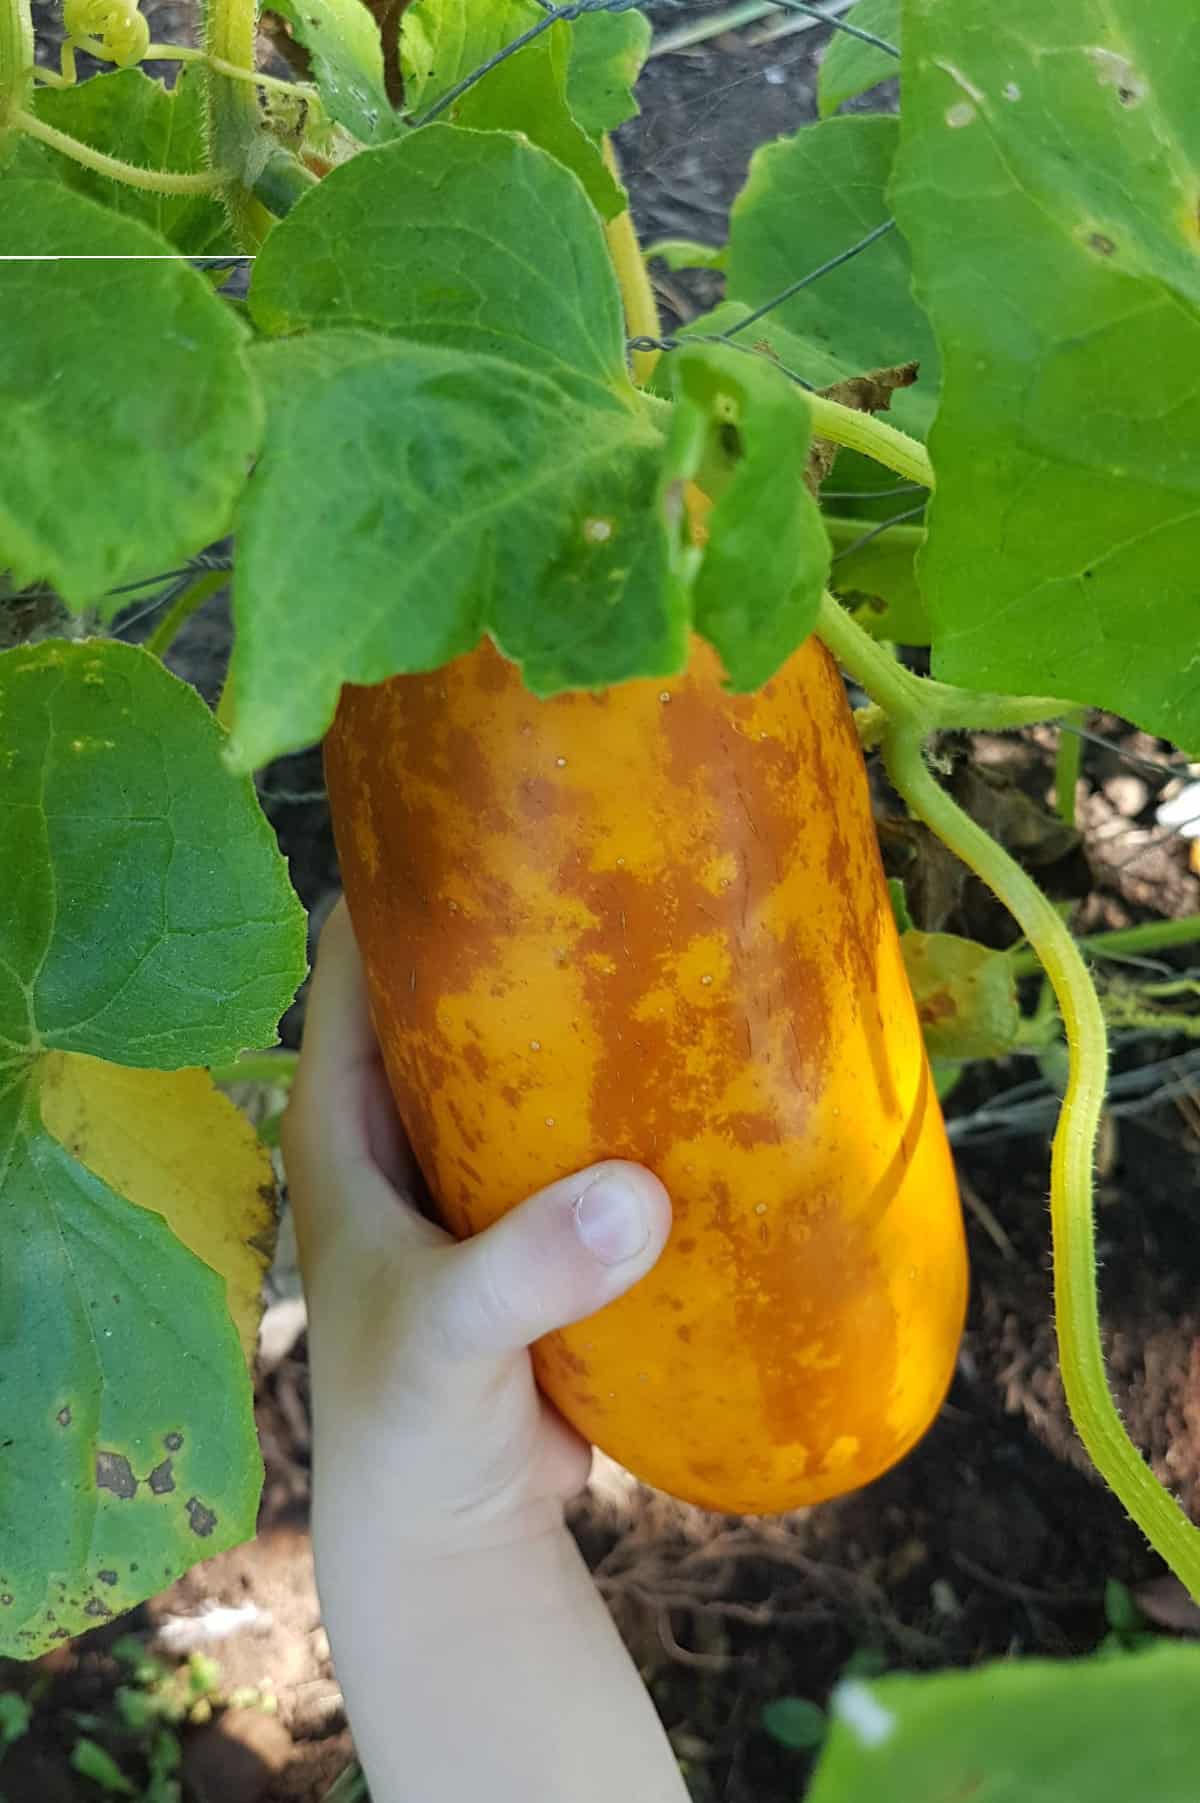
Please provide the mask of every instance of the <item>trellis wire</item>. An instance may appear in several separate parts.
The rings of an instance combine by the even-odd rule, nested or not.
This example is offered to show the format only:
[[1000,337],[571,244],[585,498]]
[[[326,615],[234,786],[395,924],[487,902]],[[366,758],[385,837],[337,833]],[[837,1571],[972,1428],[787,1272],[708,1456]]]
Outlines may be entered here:
[[[639,9],[634,0],[570,0],[566,5],[551,5],[545,0],[537,0],[543,8],[542,17],[449,88],[430,108],[412,123],[418,127],[430,123],[446,111],[478,82],[512,56],[536,40],[557,23],[569,23],[592,13],[620,13]],[[899,57],[899,50],[885,40],[850,23],[833,12],[826,12],[797,0],[770,0],[773,6],[807,16],[817,23],[846,33],[877,48],[894,57]]]
[[918,519],[923,516],[925,509],[925,502],[919,504],[876,524],[851,543],[835,553],[830,560],[834,564],[855,553],[890,529],[894,525]]
[[[947,1134],[954,1145],[971,1145],[1038,1132],[1052,1125],[1061,1106],[1061,1095],[1043,1080],[1034,1079],[1011,1087],[967,1114],[946,1119]],[[1178,1096],[1193,1092],[1200,1077],[1200,1049],[1158,1061],[1135,1070],[1110,1075],[1106,1112],[1116,1117],[1130,1117],[1147,1113]]]
[[900,58],[900,49],[881,37],[831,13],[827,13],[803,0],[771,0],[772,4],[782,10],[802,14],[812,19],[815,23],[826,24],[841,32],[878,49],[896,60]]

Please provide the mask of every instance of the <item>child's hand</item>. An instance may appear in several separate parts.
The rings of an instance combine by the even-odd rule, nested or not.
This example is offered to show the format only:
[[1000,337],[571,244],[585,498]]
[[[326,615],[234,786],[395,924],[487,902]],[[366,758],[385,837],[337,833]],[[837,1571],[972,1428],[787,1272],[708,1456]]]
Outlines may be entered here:
[[629,1288],[653,1267],[671,1230],[670,1201],[658,1180],[641,1167],[613,1160],[556,1182],[462,1245],[420,1215],[407,1194],[413,1164],[393,1108],[369,1016],[363,973],[344,901],[322,932],[298,1071],[283,1126],[283,1147],[307,1294],[315,1427],[314,1515],[318,1537],[385,1533],[389,1549],[420,1556],[516,1541],[560,1524],[562,1503],[586,1483],[591,1451],[535,1388],[526,1347],[545,1332],[583,1318]]

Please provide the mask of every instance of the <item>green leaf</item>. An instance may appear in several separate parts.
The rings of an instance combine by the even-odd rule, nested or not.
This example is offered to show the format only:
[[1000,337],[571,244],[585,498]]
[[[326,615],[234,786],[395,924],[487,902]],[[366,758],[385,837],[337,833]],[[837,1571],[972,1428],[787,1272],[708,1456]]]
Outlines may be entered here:
[[49,642],[0,655],[0,755],[4,769],[4,811],[0,813],[0,1061],[50,1050],[69,1051],[160,1070],[224,1062],[248,1047],[268,1044],[304,973],[304,921],[251,783],[231,777],[221,765],[221,732],[195,690],[172,676],[149,653],[114,642]]
[[270,0],[269,10],[289,21],[294,38],[312,53],[312,76],[330,116],[365,144],[384,143],[403,127],[387,96],[379,29],[363,0]]
[[808,1698],[785,1697],[772,1700],[764,1705],[762,1711],[763,1725],[772,1738],[790,1749],[805,1750],[819,1746],[825,1737],[827,1730],[826,1712]]
[[100,1786],[106,1793],[132,1796],[136,1795],[135,1788],[125,1776],[112,1756],[97,1743],[86,1737],[79,1737],[71,1754],[71,1765],[78,1772]]
[[[818,74],[818,103],[822,119],[836,112],[841,105],[899,74],[899,62],[886,52],[843,31],[835,31],[822,59]],[[896,47],[900,41],[900,0],[859,0],[846,16],[846,22],[873,33]]]
[[692,592],[695,626],[719,651],[731,689],[750,692],[769,679],[812,628],[828,572],[829,548],[818,509],[803,481],[812,428],[802,391],[766,361],[717,344],[687,344],[670,358],[677,399],[664,471],[668,492],[693,479],[716,501],[705,527],[706,544],[693,574],[694,551],[684,548],[683,576]]
[[627,196],[604,162],[600,148],[575,120],[568,105],[567,92],[571,42],[569,26],[560,22],[502,64],[461,98],[452,113],[456,124],[480,130],[518,130],[578,176],[594,205],[604,218],[612,218],[626,209]]
[[644,247],[644,256],[647,261],[659,258],[673,271],[696,268],[724,270],[727,264],[728,246],[711,246],[687,239],[668,238],[654,241]]
[[1154,1799],[1154,1803],[1194,1803],[1200,1747],[1200,1713],[1193,1705],[1200,1674],[1200,1648],[1173,1645],[1153,1647],[1121,1659],[1005,1661],[964,1672],[897,1676],[839,1686],[832,1700],[834,1726],[809,1795],[809,1803],[858,1803],[865,1797],[886,1797],[889,1803],[1062,1803],[1130,1803],[1130,1799]]
[[901,949],[929,1054],[940,1059],[981,1059],[1002,1056],[1013,1048],[1021,1032],[1021,1016],[1009,954],[992,950],[972,940],[947,933],[927,933],[913,929],[902,934]]
[[[765,304],[799,278],[846,250],[889,217],[886,188],[897,143],[898,121],[891,117],[859,116],[832,119],[760,148],[752,160],[748,180],[731,213],[727,298],[752,308]],[[744,340],[770,342],[777,327],[803,346],[793,367],[818,389],[852,376],[917,360],[921,371],[918,383],[895,394],[889,418],[902,429],[923,437],[933,414],[938,388],[938,360],[929,323],[911,296],[908,250],[899,232],[892,230],[848,262],[813,281],[745,332]]]
[[[911,645],[929,645],[931,632],[917,580],[915,559],[925,537],[923,526],[914,522],[898,522],[872,537],[871,521],[825,514],[823,523],[835,548],[829,586],[841,597],[861,597],[853,611],[857,621],[878,638]],[[890,503],[893,510],[906,511],[906,504],[920,500],[920,495],[897,498]]]
[[371,683],[399,671],[435,668],[491,632],[537,694],[677,671],[686,659],[686,607],[667,569],[667,539],[657,493],[662,440],[641,411],[598,384],[574,395],[546,374],[497,358],[344,330],[259,348],[255,359],[270,405],[266,446],[243,507],[235,590],[238,630],[232,670],[235,722],[230,760],[244,770],[323,734],[343,681]]
[[592,136],[612,130],[640,113],[633,91],[650,47],[652,29],[645,15],[634,8],[620,13],[602,12],[586,15],[572,25],[572,50],[567,93],[570,108],[578,123]]
[[[174,565],[225,532],[259,437],[262,412],[242,358],[247,331],[195,270],[168,254],[168,245],[139,221],[118,216],[56,182],[17,180],[4,183],[6,261],[0,263],[0,416],[0,565],[9,565],[18,584],[46,578],[76,607],[98,602],[109,616],[124,602],[104,593],[120,583]],[[23,261],[68,247],[77,255],[72,261]]]
[[[35,89],[33,111],[41,121],[109,155],[141,167],[190,173],[205,169],[204,75],[195,67],[184,67],[171,90],[136,67],[103,73],[66,88],[43,86]],[[13,173],[55,179],[121,215],[141,222],[188,257],[224,253],[235,249],[223,205],[215,194],[171,195],[153,193],[112,180],[31,139],[23,138]],[[74,249],[64,238],[58,248]]]
[[1200,678],[1193,650],[1200,635],[1200,419],[1192,402],[1190,373],[1200,365],[1200,232],[1196,214],[1200,127],[1192,77],[1200,51],[1200,14],[1184,0],[1146,7],[1131,0],[1071,0],[957,7],[920,0],[904,12],[904,132],[893,197],[946,364],[944,400],[930,442],[940,479],[919,572],[933,626],[935,674],[968,687],[1054,694],[1110,709],[1186,747],[1200,748]]
[[[604,164],[599,141],[602,132],[637,114],[631,90],[648,48],[650,27],[637,13],[618,16],[598,13],[570,25],[561,21],[489,71],[446,111],[447,121],[478,129],[517,129],[576,173],[602,216],[613,217],[627,205],[623,190]],[[401,35],[401,59],[407,103],[414,116],[423,116],[452,88],[546,16],[535,0],[419,0],[404,13]]]
[[271,233],[256,263],[250,298],[251,313],[262,331],[281,334],[320,325],[372,328],[464,352],[483,352],[553,375],[574,392],[592,392],[596,384],[634,400],[625,368],[622,307],[600,222],[576,178],[545,153],[511,133],[480,133],[437,123],[334,169]]
[[27,1732],[33,1715],[32,1707],[25,1697],[14,1691],[0,1692],[0,1750],[14,1743]]
[[898,932],[903,935],[914,929],[914,924],[909,910],[904,882],[901,878],[891,877],[886,880],[894,918]]
[[0,1415],[5,1427],[0,1513],[0,1651],[26,1658],[137,1603],[197,1561],[252,1534],[261,1475],[246,1362],[271,1188],[250,1128],[191,1069],[270,1038],[304,971],[305,922],[251,785],[222,769],[220,731],[199,697],[146,652],[114,642],[46,642],[0,655],[0,761],[6,774],[0,824],[0,1123]]

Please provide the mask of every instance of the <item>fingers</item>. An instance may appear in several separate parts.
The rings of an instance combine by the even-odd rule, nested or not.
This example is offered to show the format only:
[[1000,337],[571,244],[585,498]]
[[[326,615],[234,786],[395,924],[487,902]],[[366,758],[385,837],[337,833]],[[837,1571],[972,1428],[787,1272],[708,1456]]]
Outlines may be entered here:
[[451,1357],[468,1359],[517,1351],[549,1331],[590,1315],[638,1282],[656,1263],[671,1229],[671,1206],[666,1190],[650,1172],[632,1163],[608,1161],[545,1188],[439,1262],[437,1293],[428,1299],[440,1334]]
[[[396,1192],[407,1188],[413,1173],[413,1160],[390,1096],[371,1019],[364,971],[344,898],[333,909],[321,934],[308,1001],[300,1060],[282,1125],[281,1141],[298,1227],[327,1220],[331,1230],[359,1217],[367,1225],[380,1217],[385,1225],[401,1201]],[[399,1211],[420,1219],[414,1207]]]

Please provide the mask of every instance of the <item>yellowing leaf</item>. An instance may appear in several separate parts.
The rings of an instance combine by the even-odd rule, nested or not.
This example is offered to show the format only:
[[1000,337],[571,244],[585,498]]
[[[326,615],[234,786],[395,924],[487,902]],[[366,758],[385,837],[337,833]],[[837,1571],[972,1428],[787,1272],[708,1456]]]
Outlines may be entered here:
[[40,1090],[42,1121],[48,1132],[77,1160],[121,1196],[164,1217],[182,1244],[225,1279],[229,1308],[248,1364],[254,1355],[261,1304],[261,1283],[273,1240],[275,1187],[270,1157],[249,1122],[201,1069],[162,1072],[123,1067],[78,1054],[54,1053],[47,1058]]

